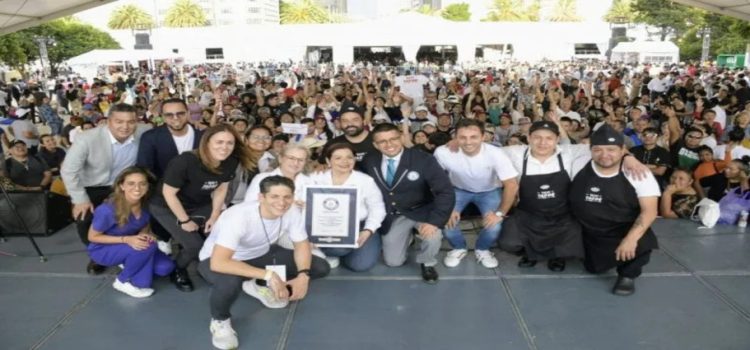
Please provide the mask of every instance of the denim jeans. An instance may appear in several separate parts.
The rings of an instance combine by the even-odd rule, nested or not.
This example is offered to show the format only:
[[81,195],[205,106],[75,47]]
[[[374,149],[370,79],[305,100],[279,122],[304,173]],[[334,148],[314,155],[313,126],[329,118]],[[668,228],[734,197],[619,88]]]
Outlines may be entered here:
[[[456,197],[454,211],[462,212],[469,203],[475,204],[478,208],[482,216],[487,214],[496,212],[500,206],[502,195],[502,189],[500,189],[484,192],[471,192],[454,188]],[[482,228],[477,239],[475,249],[480,250],[488,250],[499,237],[501,229],[501,222],[490,228]],[[460,221],[452,228],[443,230],[445,237],[454,249],[466,249],[466,241],[460,229]]]
[[333,257],[340,257],[343,266],[355,272],[361,272],[369,270],[377,263],[380,253],[382,244],[380,235],[376,233],[375,234],[371,234],[363,246],[355,249],[349,248],[324,248],[320,249],[328,256]]

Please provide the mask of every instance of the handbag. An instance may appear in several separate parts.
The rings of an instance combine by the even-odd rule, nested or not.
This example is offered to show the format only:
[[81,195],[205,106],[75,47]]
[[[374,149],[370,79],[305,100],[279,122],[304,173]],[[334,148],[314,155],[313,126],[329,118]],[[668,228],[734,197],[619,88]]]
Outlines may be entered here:
[[720,211],[719,224],[724,224],[735,225],[739,218],[740,212],[750,210],[750,191],[743,191],[740,186],[731,190],[729,190],[719,202]]
[[696,221],[700,221],[705,227],[710,228],[714,227],[719,220],[720,214],[720,208],[719,203],[707,198],[703,198],[694,208],[691,216],[691,220]]

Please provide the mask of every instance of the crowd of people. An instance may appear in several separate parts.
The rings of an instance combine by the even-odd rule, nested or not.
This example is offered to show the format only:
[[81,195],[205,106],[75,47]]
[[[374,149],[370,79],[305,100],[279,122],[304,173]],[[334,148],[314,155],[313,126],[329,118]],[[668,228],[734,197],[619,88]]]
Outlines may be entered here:
[[[658,242],[650,227],[657,217],[692,219],[702,198],[718,202],[722,224],[737,224],[750,208],[750,80],[746,72],[690,64],[666,66],[623,65],[594,62],[505,62],[490,67],[417,64],[393,68],[362,63],[346,67],[279,63],[183,66],[163,64],[157,72],[120,72],[88,82],[70,76],[41,84],[14,80],[0,88],[1,143],[10,156],[3,162],[4,185],[16,190],[55,191],[70,196],[77,231],[91,258],[86,270],[94,275],[121,264],[113,288],[136,298],[151,297],[154,276],[168,276],[178,289],[187,293],[195,289],[187,267],[196,263],[198,274],[212,285],[210,300],[212,341],[218,349],[236,348],[239,340],[231,325],[231,307],[242,291],[274,309],[305,297],[310,279],[321,278],[339,266],[358,272],[370,270],[381,258],[387,266],[404,266],[412,240],[418,239],[416,262],[425,283],[438,283],[439,251],[445,239],[452,249],[441,260],[448,268],[459,266],[470,252],[460,221],[476,219],[482,223],[472,252],[477,263],[490,270],[499,266],[494,249],[519,255],[518,266],[530,269],[543,260],[551,272],[563,272],[569,259],[583,259],[587,272],[600,273],[616,268],[618,276],[611,292],[629,296]],[[306,187],[318,185],[357,188],[358,238],[356,248],[319,247],[311,244],[305,227]]]

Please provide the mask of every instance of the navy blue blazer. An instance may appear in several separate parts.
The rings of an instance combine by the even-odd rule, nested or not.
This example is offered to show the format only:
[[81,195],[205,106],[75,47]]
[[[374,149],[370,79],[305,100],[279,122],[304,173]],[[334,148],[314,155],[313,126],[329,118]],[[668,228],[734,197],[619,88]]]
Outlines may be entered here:
[[386,208],[387,214],[380,232],[385,235],[388,231],[391,223],[396,216],[403,215],[418,222],[427,222],[442,229],[449,219],[455,204],[455,193],[447,174],[432,155],[418,150],[405,148],[397,168],[393,185],[388,186],[381,168],[383,156],[380,152],[369,152],[362,161],[362,165],[366,173],[373,177],[382,193]]
[[[136,164],[150,170],[160,180],[169,162],[178,155],[177,147],[166,125],[152,129],[144,133],[140,139]],[[200,143],[202,132],[193,128],[195,133],[193,149],[197,149]],[[185,127],[193,127],[189,125]]]

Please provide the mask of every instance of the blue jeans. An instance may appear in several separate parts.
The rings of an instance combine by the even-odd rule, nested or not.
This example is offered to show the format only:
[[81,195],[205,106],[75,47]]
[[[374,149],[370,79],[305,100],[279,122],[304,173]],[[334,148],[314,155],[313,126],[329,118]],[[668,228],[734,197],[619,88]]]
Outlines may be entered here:
[[341,263],[347,268],[356,272],[363,272],[372,268],[377,262],[380,255],[381,247],[381,238],[379,234],[376,233],[371,235],[364,244],[364,245],[356,249],[348,248],[324,248],[320,249],[328,256],[335,257],[341,257]]
[[[500,206],[502,194],[502,189],[500,189],[484,192],[471,192],[455,188],[454,187],[456,200],[454,210],[461,213],[469,203],[475,204],[483,216],[487,214],[496,212]],[[480,250],[488,250],[499,237],[501,229],[501,222],[489,229],[483,227],[479,233],[475,249]],[[445,237],[454,249],[466,249],[466,241],[460,229],[459,221],[453,228],[444,230]]]

